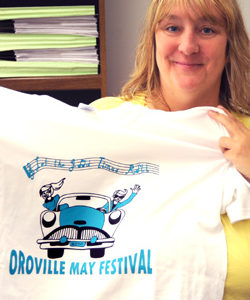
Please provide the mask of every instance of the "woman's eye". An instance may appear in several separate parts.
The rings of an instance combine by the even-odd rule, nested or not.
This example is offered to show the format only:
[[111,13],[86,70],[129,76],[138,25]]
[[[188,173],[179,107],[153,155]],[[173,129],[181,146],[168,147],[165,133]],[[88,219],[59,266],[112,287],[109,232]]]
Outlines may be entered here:
[[176,26],[168,26],[166,29],[167,31],[172,32],[176,32],[180,29]]
[[215,31],[211,28],[207,27],[203,27],[205,28],[202,28],[201,32],[207,35],[215,33]]

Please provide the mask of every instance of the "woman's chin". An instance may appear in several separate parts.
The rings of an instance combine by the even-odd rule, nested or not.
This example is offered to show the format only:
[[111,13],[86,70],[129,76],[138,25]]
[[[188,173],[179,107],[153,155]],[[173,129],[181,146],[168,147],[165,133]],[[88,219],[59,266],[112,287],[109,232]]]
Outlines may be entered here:
[[201,83],[200,81],[192,80],[181,80],[183,81],[179,81],[178,85],[180,90],[182,90],[183,92],[187,91],[185,92],[197,92],[199,91],[201,87]]

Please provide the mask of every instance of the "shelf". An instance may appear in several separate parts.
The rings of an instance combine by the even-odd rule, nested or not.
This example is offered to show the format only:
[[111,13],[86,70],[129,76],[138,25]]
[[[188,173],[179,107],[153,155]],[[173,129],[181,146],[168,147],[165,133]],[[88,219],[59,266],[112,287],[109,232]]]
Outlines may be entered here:
[[[29,77],[7,78],[0,78],[0,86],[6,87],[12,89],[20,91],[47,91],[52,90],[56,91],[71,90],[100,90],[102,97],[106,96],[106,67],[105,32],[105,13],[104,0],[98,0],[98,15],[99,37],[100,68],[100,75],[74,76],[38,77]],[[86,1],[82,0],[81,2],[83,5]]]
[[23,91],[47,90],[79,90],[98,89],[102,89],[102,79],[101,75],[91,75],[89,76],[70,76],[48,77],[39,77],[5,78],[0,78],[0,86],[16,90]]

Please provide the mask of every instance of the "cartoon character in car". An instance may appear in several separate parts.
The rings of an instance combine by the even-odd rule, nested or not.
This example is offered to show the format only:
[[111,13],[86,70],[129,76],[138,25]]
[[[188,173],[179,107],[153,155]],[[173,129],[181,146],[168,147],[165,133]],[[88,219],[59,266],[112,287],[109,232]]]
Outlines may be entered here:
[[57,206],[58,200],[59,202],[60,197],[58,194],[54,195],[54,192],[60,189],[64,183],[65,178],[64,178],[59,181],[59,182],[47,184],[41,187],[41,188],[39,192],[40,196],[44,199],[44,203],[43,206],[48,209],[51,210],[55,210]]
[[[42,239],[36,240],[41,249],[46,249],[48,253],[48,257],[52,259],[62,257],[65,249],[84,250],[90,250],[90,256],[93,258],[99,258],[105,256],[105,249],[113,246],[115,240],[113,236],[117,228],[123,219],[125,212],[120,208],[130,203],[140,190],[140,185],[135,185],[129,194],[127,190],[118,190],[114,192],[112,199],[104,195],[92,193],[71,193],[60,196],[57,202],[55,209],[48,209],[42,212],[40,216],[40,224],[43,235]],[[53,194],[49,196],[53,199]]]

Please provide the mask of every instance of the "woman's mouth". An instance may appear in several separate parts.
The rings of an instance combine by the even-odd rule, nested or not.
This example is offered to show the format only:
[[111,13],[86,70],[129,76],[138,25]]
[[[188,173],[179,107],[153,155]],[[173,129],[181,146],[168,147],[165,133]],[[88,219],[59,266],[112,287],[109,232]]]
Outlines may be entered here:
[[191,70],[199,68],[203,66],[203,64],[198,62],[185,62],[177,61],[173,61],[174,64],[179,67],[183,69]]

